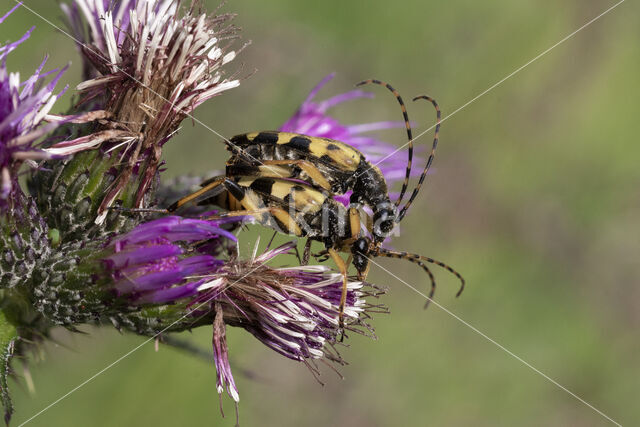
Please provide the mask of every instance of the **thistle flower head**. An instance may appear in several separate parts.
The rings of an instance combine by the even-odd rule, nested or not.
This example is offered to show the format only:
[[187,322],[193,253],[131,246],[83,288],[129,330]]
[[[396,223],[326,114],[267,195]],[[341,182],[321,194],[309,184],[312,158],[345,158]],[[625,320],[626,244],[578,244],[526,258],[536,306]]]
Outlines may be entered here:
[[[40,125],[52,108],[55,102],[64,92],[54,94],[54,89],[65,69],[43,72],[46,58],[31,77],[22,82],[18,73],[9,73],[6,67],[6,61],[8,54],[30,37],[33,27],[17,41],[0,46],[0,206],[4,206],[12,191],[17,190],[17,171],[24,162],[33,162],[43,159],[52,158],[51,154],[39,148],[37,143],[38,139],[56,127],[58,123],[51,123],[44,126]],[[0,19],[0,24],[19,6],[19,4]],[[54,76],[48,84],[42,85],[45,78],[50,75]]]
[[207,99],[239,85],[239,79],[224,80],[221,67],[234,59],[237,52],[229,49],[230,43],[236,36],[237,29],[228,22],[234,17],[228,14],[211,17],[197,12],[194,6],[181,15],[179,0],[124,0],[117,2],[106,0],[75,0],[73,4],[62,6],[74,34],[81,43],[80,48],[84,59],[97,75],[78,86],[87,98],[100,97],[105,89],[113,96],[143,85],[149,90],[148,97],[161,99],[146,99],[147,106],[138,106],[148,117],[160,113],[163,119],[171,121],[169,114],[179,114],[182,118]]
[[[241,327],[249,332],[268,347],[290,359],[305,363],[317,374],[316,359],[342,364],[343,360],[334,348],[339,331],[338,318],[343,276],[332,272],[326,266],[307,266],[276,268],[265,265],[280,254],[289,253],[296,245],[292,242],[244,261],[234,256],[223,262],[220,257],[225,241],[234,241],[234,237],[221,228],[221,224],[205,221],[168,217],[142,225],[111,243],[112,253],[105,258],[118,296],[129,300],[129,304],[145,307],[166,304],[177,308],[172,316],[181,316],[171,324],[171,330],[184,330],[207,321],[213,325],[213,341],[214,359],[217,370],[217,386],[219,394],[225,390],[237,403],[239,396],[229,365],[225,325]],[[367,304],[364,297],[375,294],[362,283],[349,281],[345,314],[346,329],[371,336],[374,332],[366,322],[368,312],[382,307]],[[213,244],[203,246],[194,243],[213,239]]]
[[[188,278],[216,271],[224,262],[216,257],[224,250],[225,240],[235,242],[235,236],[222,228],[220,221],[210,221],[169,216],[142,224],[130,232],[113,240],[109,246],[113,253],[103,259],[114,280],[113,288],[120,294],[127,294],[132,301],[138,303],[157,303],[179,299],[184,292],[197,286],[199,280],[193,281]],[[208,242],[199,248],[189,246],[199,242]]]
[[119,197],[128,192],[127,187],[135,184],[132,207],[143,207],[144,196],[153,184],[161,161],[162,146],[176,133],[183,119],[205,101],[239,85],[239,78],[225,78],[222,67],[234,59],[238,52],[230,47],[238,37],[236,28],[230,22],[234,15],[227,14],[212,16],[199,12],[195,5],[183,9],[179,0],[124,0],[117,2],[102,0],[75,0],[72,4],[63,6],[71,30],[80,42],[79,46],[85,63],[86,80],[78,86],[83,104],[100,108],[108,119],[94,129],[93,133],[77,139],[58,144],[49,151],[58,154],[69,154],[100,146],[105,155],[118,160],[113,172],[116,179],[98,207],[98,224],[103,221],[108,207]]
[[353,90],[322,101],[313,101],[316,95],[336,74],[332,73],[326,77],[317,85],[311,91],[294,115],[281,126],[280,131],[293,132],[313,136],[334,139],[350,145],[362,152],[369,161],[379,167],[389,184],[404,179],[406,164],[406,153],[397,150],[397,146],[366,135],[367,132],[393,128],[404,128],[404,122],[394,121],[387,121],[350,125],[345,125],[327,113],[331,108],[348,101],[364,98],[374,98],[372,93],[360,90]]
[[[226,323],[243,327],[251,332],[266,345],[291,359],[301,361],[308,358],[319,358],[327,355],[322,350],[324,340],[334,340],[338,330],[338,307],[342,291],[342,275],[332,272],[327,266],[313,265],[276,268],[265,265],[279,255],[289,253],[296,247],[295,242],[290,242],[275,249],[269,250],[248,260],[235,259],[221,268],[213,279],[208,281],[194,295],[189,305],[193,306],[212,298],[229,305],[225,309]],[[365,308],[360,290],[364,285],[359,282],[349,282],[345,312],[346,323],[354,325]]]
[[[218,369],[218,392],[222,393],[223,386],[234,400],[239,400],[229,365],[223,325],[242,327],[268,347],[287,358],[304,363],[316,375],[320,374],[315,361],[326,361],[338,364],[345,363],[335,348],[336,340],[340,332],[338,320],[340,299],[342,291],[342,275],[331,272],[326,266],[308,266],[273,268],[266,264],[278,255],[288,252],[295,247],[295,243],[289,243],[246,261],[236,260],[227,264],[198,289],[189,305],[193,316],[201,316],[208,311],[214,311],[214,355]],[[364,298],[375,293],[359,282],[349,281],[344,316],[347,330],[373,336],[373,331],[366,321],[374,306],[368,304]]]

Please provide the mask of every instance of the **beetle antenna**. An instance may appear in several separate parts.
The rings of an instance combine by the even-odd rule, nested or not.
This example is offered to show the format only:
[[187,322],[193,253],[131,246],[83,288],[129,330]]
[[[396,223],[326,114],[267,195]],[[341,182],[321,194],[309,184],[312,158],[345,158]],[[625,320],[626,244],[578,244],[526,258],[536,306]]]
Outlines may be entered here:
[[405,104],[398,92],[389,84],[375,79],[369,79],[356,84],[357,87],[369,84],[377,84],[385,87],[393,93],[401,107],[408,139],[408,159],[405,177],[400,194],[394,205],[399,206],[407,190],[411,173],[412,162],[413,158],[413,142],[412,131]]
[[465,287],[465,280],[458,272],[448,265],[440,261],[427,257],[411,253],[388,250],[383,248],[380,248],[377,256],[402,259],[409,261],[418,265],[428,274],[431,281],[431,290],[427,301],[425,304],[425,308],[428,306],[435,292],[435,288],[436,286],[434,276],[425,263],[435,264],[447,270],[458,278],[461,282],[461,286],[455,296],[459,298]]
[[438,144],[439,132],[441,124],[441,111],[436,101],[432,98],[425,95],[414,97],[413,101],[420,99],[424,99],[432,103],[436,111],[436,115],[437,119],[434,134],[432,149],[424,169],[414,190],[410,198],[400,212],[396,221],[399,222],[403,219],[412,203],[413,203],[421,188],[434,159],[436,149]]

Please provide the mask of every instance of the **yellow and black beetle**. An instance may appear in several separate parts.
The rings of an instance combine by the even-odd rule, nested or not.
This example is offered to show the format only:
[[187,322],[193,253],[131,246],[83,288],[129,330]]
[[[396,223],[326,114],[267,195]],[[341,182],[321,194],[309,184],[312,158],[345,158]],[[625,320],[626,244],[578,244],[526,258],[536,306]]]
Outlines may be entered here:
[[[379,256],[405,259],[422,267],[430,277],[432,285],[430,299],[435,291],[435,279],[425,263],[434,263],[445,268],[457,276],[463,282],[458,294],[464,289],[464,280],[455,270],[443,263],[423,256],[381,248],[382,243],[404,217],[419,192],[434,158],[441,120],[440,110],[435,100],[427,96],[419,96],[413,99],[425,99],[433,104],[437,113],[434,139],[430,155],[415,188],[406,204],[398,211],[399,206],[407,190],[411,171],[413,152],[413,137],[404,101],[393,87],[378,80],[361,81],[358,86],[371,83],[384,86],[394,94],[401,107],[408,137],[408,159],[405,177],[399,197],[393,204],[389,197],[386,181],[380,170],[368,161],[360,151],[340,141],[298,134],[273,131],[247,133],[233,137],[226,143],[232,155],[227,163],[225,175],[204,181],[201,189],[177,201],[167,210],[174,211],[191,201],[212,202],[230,211],[226,216],[252,215],[261,223],[288,233],[309,239],[305,252],[306,263],[310,240],[321,241],[343,275],[343,290],[340,307],[340,327],[344,326],[342,317],[346,296],[347,270],[350,259],[346,264],[339,255],[340,251],[349,253],[361,281],[366,278],[369,266],[369,258]],[[364,235],[361,218],[363,214],[360,205],[368,206],[373,212],[372,218],[366,215],[365,228],[372,236]],[[348,208],[331,197],[351,191],[351,204]]]

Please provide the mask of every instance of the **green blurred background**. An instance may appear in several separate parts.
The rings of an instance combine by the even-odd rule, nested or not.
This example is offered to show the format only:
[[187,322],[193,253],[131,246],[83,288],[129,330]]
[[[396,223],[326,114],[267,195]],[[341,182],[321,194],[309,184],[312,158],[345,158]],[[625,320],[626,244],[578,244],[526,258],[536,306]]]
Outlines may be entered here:
[[[453,298],[459,284],[448,273],[439,271],[436,301],[622,424],[640,422],[639,392],[640,254],[639,81],[640,61],[637,2],[628,1],[444,122],[434,173],[392,245],[448,261],[464,274],[469,286],[460,299]],[[259,71],[237,88],[205,104],[195,115],[223,135],[276,127],[286,120],[316,83],[333,70],[339,75],[320,95],[320,99],[348,90],[359,80],[373,76],[393,83],[407,98],[423,92],[436,97],[447,115],[611,6],[609,0],[533,1],[364,1],[230,0],[223,10],[239,13],[237,21],[253,44],[236,61]],[[390,289],[384,299],[393,314],[376,316],[377,341],[355,336],[342,354],[351,364],[343,368],[344,381],[324,368],[322,388],[302,365],[281,358],[241,330],[229,330],[229,344],[241,397],[241,424],[247,426],[532,425],[604,426],[610,422],[436,306],[422,311],[423,299],[379,268],[372,268],[371,280]],[[115,426],[234,425],[233,404],[225,397],[226,420],[219,415],[214,366],[163,346],[157,354],[148,343],[31,422],[35,426]],[[47,344],[44,361],[30,365],[37,392],[30,396],[23,382],[13,383],[19,424],[144,341],[106,327],[82,335],[57,332],[58,345]],[[38,25],[32,37],[10,57],[9,68],[29,74],[47,51],[50,67],[74,62],[65,78],[72,86],[78,83],[81,63],[71,41],[26,10],[19,10],[2,27],[2,40],[14,39],[29,26]],[[222,168],[226,154],[218,138],[189,120],[167,149],[168,177]],[[385,92],[376,88],[376,101],[359,101],[339,107],[333,113],[348,123],[398,118],[397,106]],[[381,260],[385,267],[425,292],[429,283],[420,268],[395,260]],[[62,16],[53,1],[27,0],[27,5],[57,24]],[[423,129],[433,123],[433,111],[425,104],[409,107],[413,118]],[[185,337],[208,349],[212,330],[203,328]],[[243,250],[254,244],[257,233],[256,228],[243,235]],[[398,129],[381,135],[400,145],[405,138]],[[418,144],[427,147],[432,138],[425,136]],[[249,369],[256,379],[240,373]]]

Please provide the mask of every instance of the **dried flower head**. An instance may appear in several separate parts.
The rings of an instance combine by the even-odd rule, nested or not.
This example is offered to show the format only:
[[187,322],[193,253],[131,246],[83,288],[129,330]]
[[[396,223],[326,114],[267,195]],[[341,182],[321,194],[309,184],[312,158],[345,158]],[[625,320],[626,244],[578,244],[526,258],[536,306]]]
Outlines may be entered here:
[[[317,265],[275,268],[265,265],[277,256],[289,252],[296,246],[292,242],[244,261],[235,259],[225,264],[193,293],[189,307],[193,310],[192,315],[198,317],[214,311],[214,355],[216,359],[216,366],[225,368],[218,371],[218,392],[224,387],[237,402],[237,394],[228,364],[223,324],[242,327],[268,347],[290,359],[305,363],[315,375],[319,374],[315,360],[340,364],[344,363],[335,346],[339,331],[338,317],[342,285],[342,276],[331,271],[328,267]],[[360,282],[349,281],[344,315],[348,331],[373,336],[373,330],[366,321],[372,311],[384,311],[384,307],[370,304],[365,301],[366,296],[377,295],[376,290]]]
[[238,52],[230,47],[238,37],[236,28],[230,22],[234,15],[226,14],[211,16],[199,12],[194,4],[183,11],[179,0],[124,0],[116,3],[103,0],[75,0],[72,4],[63,6],[85,62],[85,74],[89,79],[78,86],[83,104],[100,107],[108,118],[83,138],[61,143],[52,147],[51,152],[58,154],[68,154],[100,146],[104,153],[118,160],[114,173],[115,180],[101,202],[98,211],[98,223],[104,219],[107,210],[132,182],[137,185],[132,205],[141,208],[145,194],[153,184],[161,159],[162,147],[176,132],[183,119],[205,101],[239,85],[239,78],[225,78],[222,67],[234,59]]
[[[65,91],[55,94],[53,90],[66,69],[42,72],[47,59],[46,57],[34,74],[23,82],[18,73],[8,73],[6,66],[7,55],[30,37],[33,27],[17,41],[0,46],[0,207],[5,207],[12,192],[19,191],[17,181],[19,168],[25,162],[33,163],[38,160],[51,158],[52,154],[40,149],[36,141],[56,127],[59,123],[50,123],[40,127],[56,101]],[[0,19],[0,25],[20,5],[19,4]],[[44,78],[54,75],[50,82],[43,86]]]

